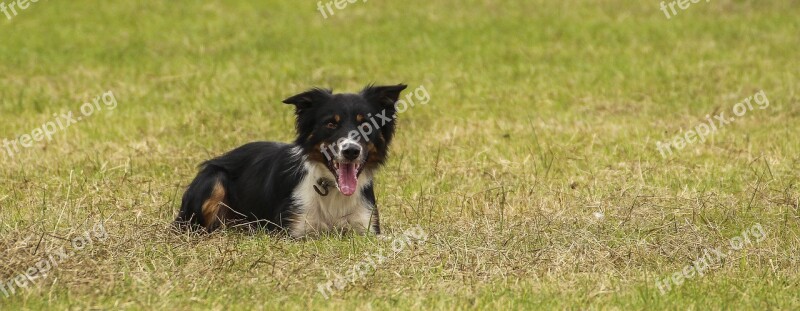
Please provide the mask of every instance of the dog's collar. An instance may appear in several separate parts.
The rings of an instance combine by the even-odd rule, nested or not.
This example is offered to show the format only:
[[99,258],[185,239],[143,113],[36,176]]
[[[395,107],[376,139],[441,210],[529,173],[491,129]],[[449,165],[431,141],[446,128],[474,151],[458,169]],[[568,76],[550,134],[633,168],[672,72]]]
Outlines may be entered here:
[[[312,186],[316,192],[320,195],[322,196],[326,196],[330,193],[329,192],[328,188],[334,185],[334,183],[332,180],[325,178],[319,178],[316,184]],[[317,187],[319,186],[324,190],[319,190],[321,189]]]

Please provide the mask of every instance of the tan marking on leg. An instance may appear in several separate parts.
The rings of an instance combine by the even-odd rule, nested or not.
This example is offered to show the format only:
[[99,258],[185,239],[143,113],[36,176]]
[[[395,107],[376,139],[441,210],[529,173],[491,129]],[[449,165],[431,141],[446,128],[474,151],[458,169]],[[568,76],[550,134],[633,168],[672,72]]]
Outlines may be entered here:
[[223,207],[226,193],[224,188],[220,182],[217,182],[214,187],[210,196],[204,203],[202,207],[202,211],[205,227],[208,229],[212,229],[224,221],[224,209],[228,207]]

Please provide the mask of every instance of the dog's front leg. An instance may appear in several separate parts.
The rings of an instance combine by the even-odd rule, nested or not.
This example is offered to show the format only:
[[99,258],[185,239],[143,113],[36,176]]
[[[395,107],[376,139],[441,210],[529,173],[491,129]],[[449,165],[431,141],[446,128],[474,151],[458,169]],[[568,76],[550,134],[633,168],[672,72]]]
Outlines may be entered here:
[[380,220],[378,208],[377,206],[373,206],[372,213],[370,221],[370,232],[371,232],[376,235],[380,235],[381,231],[380,230]]

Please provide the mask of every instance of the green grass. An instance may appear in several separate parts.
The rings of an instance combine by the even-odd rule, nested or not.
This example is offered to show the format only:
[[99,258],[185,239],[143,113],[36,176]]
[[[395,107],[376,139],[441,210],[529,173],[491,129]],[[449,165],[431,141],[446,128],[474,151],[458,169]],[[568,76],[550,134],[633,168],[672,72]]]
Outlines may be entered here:
[[[510,1],[360,1],[324,20],[313,1],[38,1],[12,19],[0,19],[0,139],[14,139],[111,89],[120,104],[112,111],[102,111],[14,156],[0,155],[0,283],[8,280],[104,219],[109,238],[76,253],[31,286],[6,299],[0,292],[0,309],[532,309],[798,309],[799,267],[800,71],[800,4],[792,0],[759,1],[719,0],[698,3],[667,20],[655,1]],[[355,92],[369,82],[424,85],[433,97],[429,105],[412,108],[402,115],[390,162],[379,175],[377,191],[385,231],[391,237],[419,224],[429,236],[425,244],[401,252],[327,301],[316,292],[316,285],[391,244],[373,237],[336,236],[300,241],[269,235],[220,232],[207,236],[174,235],[167,230],[199,162],[252,140],[292,140],[292,109],[279,101],[314,85]],[[768,238],[741,251],[702,278],[695,278],[662,296],[654,285],[702,255],[702,249],[717,247],[758,222],[764,226]],[[725,111],[762,89],[770,99],[769,108],[748,113],[704,143],[695,143],[662,159],[655,146],[705,121],[705,115]]]

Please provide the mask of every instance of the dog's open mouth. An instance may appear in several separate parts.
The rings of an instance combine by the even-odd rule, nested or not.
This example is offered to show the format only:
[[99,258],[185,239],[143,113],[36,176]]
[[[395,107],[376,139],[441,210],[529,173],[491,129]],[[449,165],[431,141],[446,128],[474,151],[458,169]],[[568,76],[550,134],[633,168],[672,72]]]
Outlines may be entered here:
[[340,162],[335,160],[329,162],[329,165],[336,178],[338,188],[343,195],[350,196],[356,192],[358,187],[358,176],[362,168],[362,164],[353,162],[349,163]]

